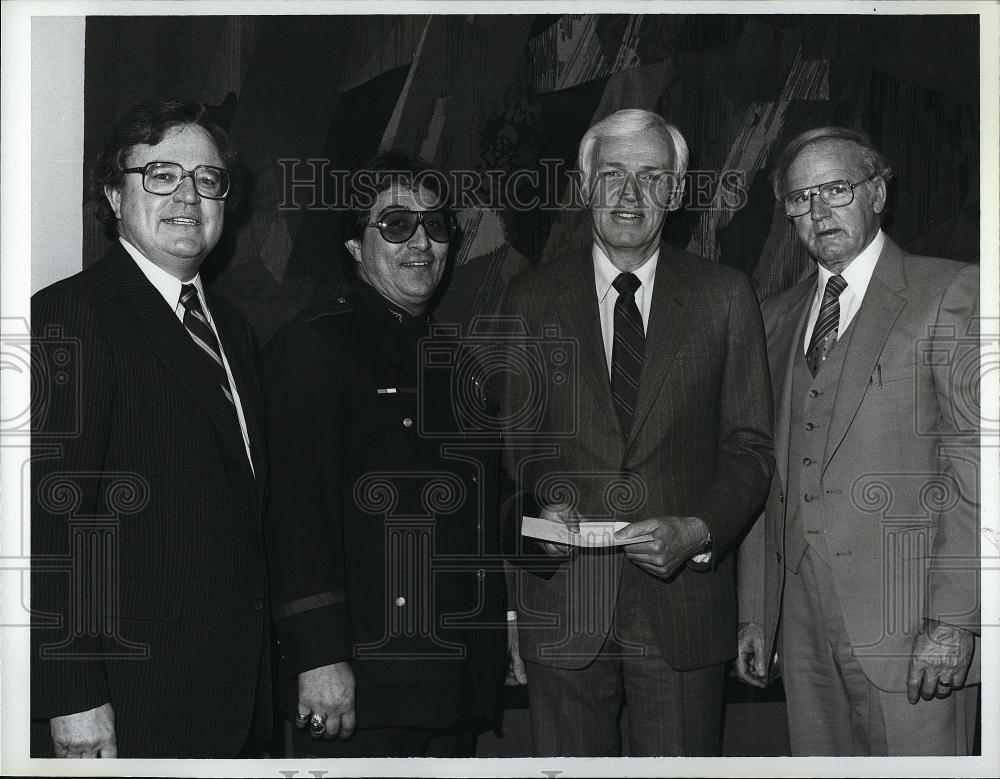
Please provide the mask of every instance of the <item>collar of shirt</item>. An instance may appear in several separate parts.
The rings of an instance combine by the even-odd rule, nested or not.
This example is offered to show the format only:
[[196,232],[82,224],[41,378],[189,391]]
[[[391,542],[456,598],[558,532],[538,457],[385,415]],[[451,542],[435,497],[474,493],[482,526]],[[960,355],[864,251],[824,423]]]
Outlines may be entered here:
[[[837,332],[843,334],[859,310],[885,242],[885,234],[879,229],[872,241],[844,270],[841,275],[848,284],[839,299],[840,307],[840,318]],[[817,283],[804,342],[803,349],[807,351],[813,328],[818,317],[827,282],[834,274],[822,265],[818,265]]]
[[[592,252],[597,295],[599,304],[603,305],[611,293],[611,303],[617,300],[618,293],[613,287],[613,282],[621,272],[610,260],[600,247],[594,242]],[[635,292],[636,303],[642,315],[644,327],[648,325],[649,303],[655,279],[655,273],[658,261],[659,247],[644,264],[632,272],[641,283],[641,287]]]
[[211,323],[211,316],[199,272],[193,279],[183,282],[167,272],[142,255],[136,248],[123,238],[119,237],[119,241],[135,262],[141,271],[161,295],[180,320],[183,321],[184,310],[180,302],[181,289],[183,284],[193,284],[197,289],[203,309]]
[[[613,286],[613,282],[621,272],[610,260],[600,247],[595,243],[592,250],[592,255],[603,342],[609,375],[610,376],[614,335],[614,307],[619,295]],[[644,330],[648,329],[649,316],[659,252],[658,248],[645,263],[633,272],[642,284],[635,293],[635,300],[641,316]]]

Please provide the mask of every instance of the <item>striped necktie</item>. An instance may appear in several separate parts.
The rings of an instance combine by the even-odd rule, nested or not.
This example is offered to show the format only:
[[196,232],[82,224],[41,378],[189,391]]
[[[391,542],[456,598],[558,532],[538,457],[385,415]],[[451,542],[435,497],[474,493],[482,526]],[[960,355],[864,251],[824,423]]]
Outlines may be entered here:
[[825,288],[818,317],[814,327],[807,353],[807,363],[812,376],[815,377],[820,367],[827,358],[834,346],[838,336],[840,313],[839,296],[847,287],[847,283],[841,275],[830,276]]
[[628,435],[635,407],[642,367],[645,339],[642,320],[633,295],[642,284],[633,273],[621,273],[612,284],[619,293],[614,309],[614,330],[612,354],[611,384],[615,408],[619,418],[623,432]]
[[235,405],[228,378],[218,341],[202,309],[197,289],[193,284],[182,285],[180,301],[185,310],[183,323],[192,338],[209,359],[223,393],[230,403]]

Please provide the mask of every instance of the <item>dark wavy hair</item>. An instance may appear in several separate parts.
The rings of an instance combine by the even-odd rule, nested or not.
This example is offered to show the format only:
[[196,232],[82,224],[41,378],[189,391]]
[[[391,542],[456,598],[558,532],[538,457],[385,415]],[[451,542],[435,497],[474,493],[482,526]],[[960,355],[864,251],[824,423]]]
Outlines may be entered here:
[[226,212],[232,212],[238,209],[244,170],[242,162],[227,133],[213,119],[209,109],[198,102],[155,99],[144,99],[134,104],[118,115],[98,156],[91,175],[92,194],[96,205],[96,216],[104,224],[109,237],[118,236],[118,226],[114,211],[104,192],[104,187],[119,188],[123,181],[128,155],[135,146],[142,144],[155,145],[172,129],[190,125],[201,126],[212,138],[231,178],[231,191],[225,202]]

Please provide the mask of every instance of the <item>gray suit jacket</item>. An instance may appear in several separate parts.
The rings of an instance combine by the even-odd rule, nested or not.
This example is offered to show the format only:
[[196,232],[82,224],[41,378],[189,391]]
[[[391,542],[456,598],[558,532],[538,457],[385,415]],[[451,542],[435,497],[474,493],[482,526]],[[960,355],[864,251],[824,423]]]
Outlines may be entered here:
[[[887,238],[856,319],[839,382],[822,463],[821,508],[838,596],[853,647],[870,681],[886,691],[904,691],[913,639],[925,617],[979,631],[978,564],[979,424],[978,393],[979,363],[978,332],[970,329],[978,312],[978,266],[908,254]],[[763,306],[776,415],[775,438],[776,468],[763,520],[755,525],[739,552],[740,621],[764,626],[768,657],[773,657],[784,577],[784,538],[787,507],[798,497],[786,496],[793,356],[802,346],[804,328],[816,282],[815,274]]]
[[522,549],[516,595],[522,656],[531,661],[564,668],[582,668],[596,655],[612,628],[617,596],[641,599],[664,656],[676,669],[691,669],[725,661],[735,654],[735,581],[730,551],[764,499],[773,468],[770,393],[759,308],[745,275],[663,243],[656,272],[637,406],[629,434],[624,436],[614,409],[601,332],[592,261],[588,253],[543,265],[513,280],[505,308],[522,335],[511,338],[504,408],[508,471],[517,479],[522,497],[519,514],[536,514],[542,504],[568,499],[583,517],[634,520],[668,515],[701,517],[712,531],[713,551],[711,566],[684,568],[668,580],[659,579],[626,562],[621,550],[584,551],[563,562],[545,557],[533,571],[524,561],[529,549]]

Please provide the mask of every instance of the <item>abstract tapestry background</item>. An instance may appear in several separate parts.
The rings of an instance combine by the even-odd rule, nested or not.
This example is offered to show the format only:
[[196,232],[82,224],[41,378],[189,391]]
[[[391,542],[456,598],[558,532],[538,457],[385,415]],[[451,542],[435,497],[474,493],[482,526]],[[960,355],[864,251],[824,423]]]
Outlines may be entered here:
[[[691,148],[688,203],[668,218],[664,236],[670,243],[747,272],[762,299],[791,285],[811,268],[766,183],[768,168],[789,138],[812,126],[833,123],[865,128],[887,156],[896,171],[887,230],[904,248],[977,263],[979,256],[979,32],[977,16],[667,15],[462,15],[91,17],[87,19],[85,90],[85,167],[88,173],[114,114],[142,96],[192,98],[213,106],[221,123],[229,129],[253,177],[252,207],[233,225],[205,269],[211,285],[244,313],[264,341],[307,303],[336,295],[343,283],[339,214],[321,204],[309,209],[309,187],[289,189],[290,177],[316,181],[308,160],[328,160],[325,170],[354,169],[380,149],[395,147],[418,153],[442,170],[552,172],[553,160],[563,166],[548,188],[565,201],[578,141],[590,123],[624,106],[654,109],[682,130]],[[587,213],[573,208],[531,209],[482,207],[461,210],[462,235],[437,317],[466,324],[471,316],[496,311],[510,275],[560,253],[585,249],[590,239]],[[99,259],[108,243],[84,192],[84,265]],[[742,183],[738,189],[720,184],[734,170]],[[523,176],[516,194],[530,196],[534,190]]]

